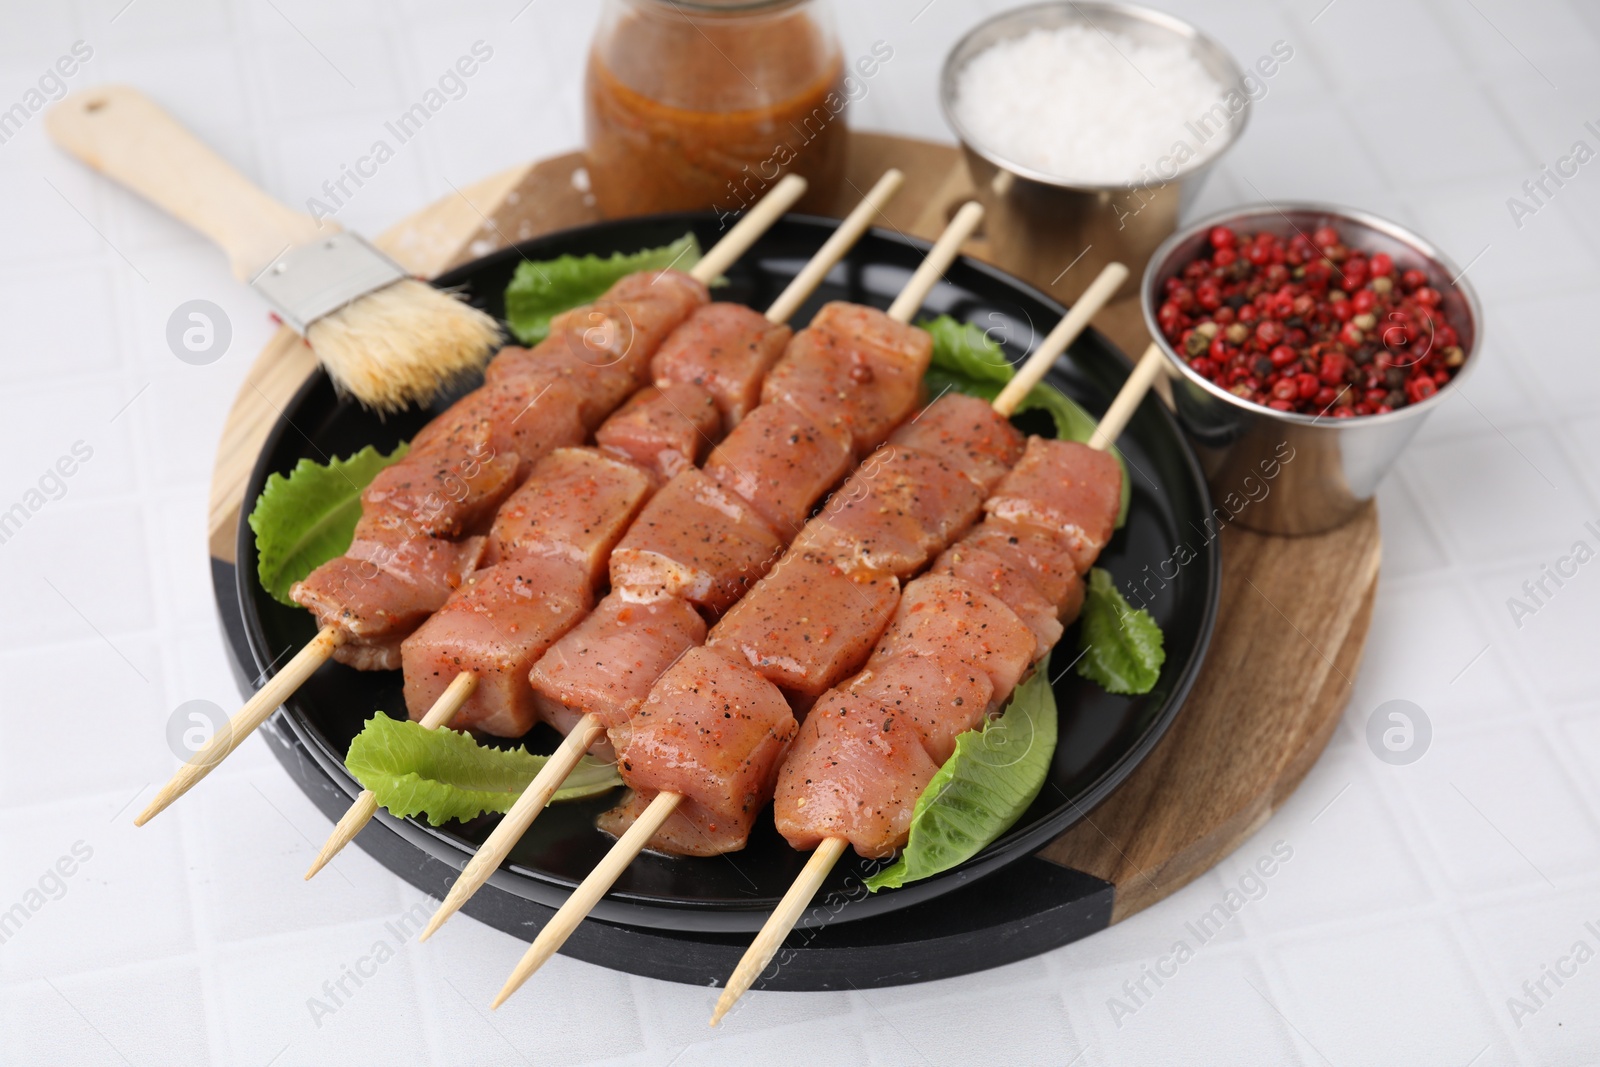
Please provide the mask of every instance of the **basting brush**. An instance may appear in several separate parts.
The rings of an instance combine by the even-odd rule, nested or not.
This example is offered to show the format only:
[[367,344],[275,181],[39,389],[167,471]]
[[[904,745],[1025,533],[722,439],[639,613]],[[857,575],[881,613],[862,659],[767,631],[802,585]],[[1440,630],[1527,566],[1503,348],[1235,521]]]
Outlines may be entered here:
[[259,189],[136,89],[105,85],[68,96],[47,114],[46,127],[53,141],[91,167],[135,191],[211,239],[227,254],[233,273],[263,297],[282,322],[304,337],[338,389],[380,413],[426,402],[445,387],[481,368],[502,338],[497,321],[456,296],[419,281],[362,237],[283,206]]

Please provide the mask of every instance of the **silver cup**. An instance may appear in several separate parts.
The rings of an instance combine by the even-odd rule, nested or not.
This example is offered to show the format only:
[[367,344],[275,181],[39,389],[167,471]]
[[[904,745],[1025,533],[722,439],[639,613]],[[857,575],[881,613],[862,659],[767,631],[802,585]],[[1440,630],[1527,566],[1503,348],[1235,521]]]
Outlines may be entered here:
[[[942,68],[940,96],[945,118],[961,142],[971,178],[986,209],[984,226],[996,263],[1070,304],[1107,263],[1117,260],[1131,268],[1130,280],[1122,295],[1130,295],[1136,279],[1157,245],[1175,229],[1181,213],[1192,203],[1211,167],[1241,135],[1250,115],[1250,96],[1242,90],[1244,74],[1226,50],[1193,26],[1168,14],[1131,4],[1110,2],[1041,3],[1004,12],[979,24],[954,46]],[[1234,89],[1242,106],[1235,112],[1226,104],[1203,115],[1187,116],[1182,136],[1212,150],[1204,158],[1166,167],[1161,159],[1150,159],[1148,172],[1116,185],[1084,185],[1026,167],[985,147],[981,132],[965,129],[954,109],[960,73],[974,56],[997,43],[1037,30],[1069,26],[1086,26],[1148,45],[1184,44],[1225,91]],[[1072,101],[1067,106],[1092,105],[1093,101]]]
[[[1482,333],[1482,312],[1477,296],[1455,265],[1435,247],[1402,227],[1365,212],[1319,203],[1288,203],[1220,213],[1194,223],[1166,240],[1155,252],[1140,284],[1145,324],[1174,367],[1173,399],[1180,421],[1200,454],[1217,507],[1227,514],[1216,517],[1272,534],[1314,534],[1337,527],[1358,514],[1422,423],[1476,367]],[[1384,414],[1338,418],[1279,412],[1234,395],[1191,369],[1164,339],[1155,315],[1164,298],[1164,283],[1207,250],[1209,229],[1222,224],[1243,235],[1266,231],[1286,237],[1298,230],[1308,235],[1323,224],[1334,226],[1347,246],[1369,253],[1386,252],[1394,259],[1395,273],[1412,268],[1423,269],[1440,292],[1442,317],[1454,327],[1466,359],[1450,382],[1431,397]]]

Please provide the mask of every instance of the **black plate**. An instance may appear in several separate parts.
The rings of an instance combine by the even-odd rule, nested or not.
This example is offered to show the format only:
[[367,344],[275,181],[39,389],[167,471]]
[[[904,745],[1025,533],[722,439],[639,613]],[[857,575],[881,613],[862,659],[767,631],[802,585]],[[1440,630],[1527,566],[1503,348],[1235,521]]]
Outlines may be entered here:
[[[1167,662],[1155,690],[1139,698],[1114,697],[1066,669],[1076,644],[1069,631],[1052,667],[1060,713],[1060,737],[1050,779],[1038,800],[1010,832],[971,861],[939,876],[871,896],[848,890],[876,865],[850,857],[838,865],[825,892],[841,903],[817,918],[832,923],[879,914],[939,896],[1029,853],[1082,818],[1129,774],[1173,720],[1199,668],[1216,616],[1219,564],[1214,541],[1204,555],[1179,569],[1148,603],[1166,636]],[[726,857],[694,859],[641,855],[594,913],[612,922],[674,931],[755,931],[806,859],[788,847],[764,815],[746,850]],[[1211,507],[1197,460],[1164,407],[1148,398],[1119,442],[1133,472],[1133,501],[1128,521],[1099,560],[1126,585],[1154,574],[1185,530],[1202,528]],[[411,411],[383,420],[338,397],[320,372],[297,393],[263,448],[244,499],[254,501],[270,472],[287,472],[302,456],[322,460],[372,444],[386,450],[415,433],[434,411]],[[360,789],[341,764],[349,742],[375,710],[404,715],[399,672],[361,672],[330,662],[286,704],[286,723],[336,788],[353,798]],[[518,262],[570,253],[608,254],[664,244],[693,228],[706,245],[719,235],[710,213],[614,221],[546,236],[455,269],[437,283],[460,287],[491,314],[502,312],[502,294]],[[555,906],[588,873],[612,843],[591,824],[614,797],[554,806],[542,815],[494,879],[499,889],[528,901]],[[962,258],[928,298],[926,313],[946,312],[982,325],[1017,360],[1056,322],[1064,310],[1044,296],[986,265]],[[763,308],[832,231],[833,221],[791,216],[775,226],[731,272],[716,297]],[[863,239],[795,320],[803,323],[823,301],[841,298],[885,308],[922,257],[927,245],[875,230]],[[310,613],[276,603],[258,584],[253,537],[241,521],[238,544],[238,594],[251,656],[258,673],[304,644],[316,630]],[[1049,379],[1092,411],[1102,411],[1129,370],[1129,362],[1102,335],[1089,330]],[[380,818],[426,857],[459,869],[494,826],[494,816],[438,828],[382,813]],[[541,726],[525,740],[534,751],[550,751],[558,738]]]

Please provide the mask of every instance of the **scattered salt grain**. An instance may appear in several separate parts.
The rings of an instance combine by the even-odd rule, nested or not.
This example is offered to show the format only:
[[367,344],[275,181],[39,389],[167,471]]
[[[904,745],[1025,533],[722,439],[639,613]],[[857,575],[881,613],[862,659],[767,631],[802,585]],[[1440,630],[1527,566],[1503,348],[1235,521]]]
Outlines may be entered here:
[[1154,181],[1159,162],[1166,160],[1161,177],[1170,177],[1176,168],[1187,169],[1217,151],[1225,141],[1215,120],[1204,124],[1225,91],[1183,43],[1142,45],[1125,36],[1075,25],[1034,31],[994,45],[973,57],[958,74],[954,111],[958,122],[978,146],[1011,162],[1065,181],[1093,185],[1116,185]]

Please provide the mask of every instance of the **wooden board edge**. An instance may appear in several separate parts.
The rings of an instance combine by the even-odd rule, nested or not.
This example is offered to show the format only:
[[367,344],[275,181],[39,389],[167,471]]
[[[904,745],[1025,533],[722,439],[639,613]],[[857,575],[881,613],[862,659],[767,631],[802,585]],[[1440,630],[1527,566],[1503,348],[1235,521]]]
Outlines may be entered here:
[[1254,798],[1253,802],[1238,809],[1232,818],[1221,823],[1139,877],[1131,878],[1118,886],[1111,919],[1113,925],[1172,895],[1237,850],[1243,842],[1261,829],[1301,783],[1331,739],[1349,701],[1351,689],[1344,679],[1354,677],[1363,653],[1374,608],[1378,584],[1377,564],[1381,551],[1373,551],[1371,558],[1373,569],[1334,658],[1325,674],[1312,710],[1307,716],[1312,726],[1301,747],[1287,754],[1277,773]]

